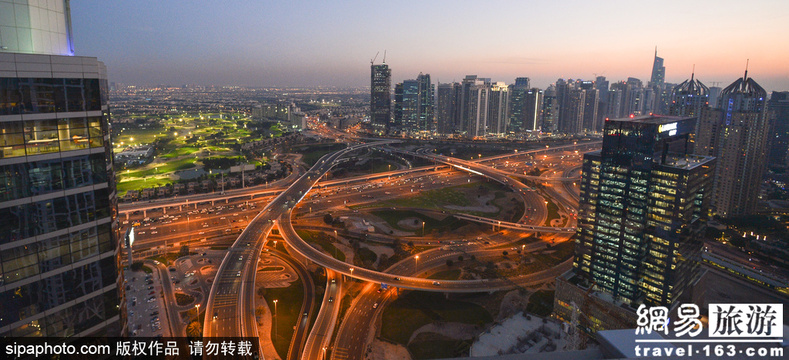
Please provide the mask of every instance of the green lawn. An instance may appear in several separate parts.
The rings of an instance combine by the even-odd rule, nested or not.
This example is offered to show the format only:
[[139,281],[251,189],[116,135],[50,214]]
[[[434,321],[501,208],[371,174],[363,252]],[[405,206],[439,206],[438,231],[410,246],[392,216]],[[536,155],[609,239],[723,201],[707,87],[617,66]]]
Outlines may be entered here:
[[558,211],[559,209],[558,207],[550,198],[546,197],[547,205],[547,216],[545,221],[544,226],[550,226],[551,221],[554,219],[558,219],[559,217]]
[[303,154],[302,161],[310,167],[314,165],[321,157],[325,155],[345,148],[345,144],[333,143],[323,144],[304,146],[298,148],[294,148],[294,151]]
[[453,339],[437,333],[419,333],[407,347],[414,359],[434,359],[462,357],[467,356],[471,345],[471,340],[463,340]]
[[113,144],[116,145],[123,143],[120,148],[121,150],[126,147],[133,144],[139,145],[142,144],[149,144],[153,143],[157,135],[166,131],[162,128],[153,128],[141,129],[135,125],[132,125],[121,131],[113,138]]
[[407,345],[408,341],[415,330],[422,326],[435,321],[454,322],[482,325],[493,321],[491,315],[480,305],[462,301],[448,300],[440,293],[411,291],[385,307],[382,317],[382,324],[381,337],[400,344]]
[[452,216],[448,216],[441,221],[415,211],[407,210],[378,210],[370,212],[385,221],[393,228],[400,230],[413,232],[417,235],[421,235],[421,227],[415,230],[403,228],[397,224],[402,219],[413,217],[419,219],[417,225],[421,225],[421,222],[424,221],[425,234],[429,234],[435,229],[439,231],[445,231],[458,228],[467,224],[465,220],[460,220]]
[[123,197],[129,190],[139,190],[144,188],[157,187],[168,185],[174,182],[168,178],[152,178],[154,177],[146,179],[140,179],[121,182],[117,184],[116,189],[117,187],[118,196]]
[[189,169],[196,167],[196,160],[192,157],[171,161],[164,163],[146,165],[145,169],[125,170],[118,172],[118,179],[129,178],[140,178],[158,175],[164,175],[175,171]]
[[441,210],[445,206],[449,205],[462,206],[468,206],[473,204],[463,192],[457,190],[456,187],[444,188],[426,191],[422,192],[415,196],[408,196],[408,192],[405,197],[385,201],[387,205],[402,207],[415,207]]
[[165,158],[174,158],[176,157],[190,155],[200,151],[200,149],[196,147],[188,146],[184,146],[182,147],[178,147],[172,151],[160,157]]
[[446,270],[438,272],[429,276],[428,279],[445,280],[457,280],[459,279],[461,274],[461,270],[459,269],[449,269],[451,270]]
[[360,247],[356,252],[356,256],[354,258],[354,262],[359,261],[361,262],[356,265],[370,265],[374,264],[377,259],[377,254],[373,251],[369,249],[364,247]]
[[278,300],[276,310],[276,338],[274,328],[272,328],[271,336],[274,346],[281,358],[286,358],[291,339],[293,335],[294,327],[299,319],[304,297],[304,291],[302,279],[298,279],[286,288],[270,288],[266,289],[265,298],[271,311],[275,311],[275,306],[273,300]]
[[345,261],[345,254],[337,248],[334,244],[334,238],[325,233],[318,231],[300,230],[296,230],[297,234],[304,240],[309,243],[318,245],[331,255],[337,259],[341,261]]

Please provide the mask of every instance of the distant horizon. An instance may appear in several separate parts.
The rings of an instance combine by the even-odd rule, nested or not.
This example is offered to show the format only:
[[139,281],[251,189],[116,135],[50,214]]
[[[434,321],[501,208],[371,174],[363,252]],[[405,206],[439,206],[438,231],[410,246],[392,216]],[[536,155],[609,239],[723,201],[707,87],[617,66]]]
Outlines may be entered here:
[[198,0],[188,5],[147,0],[132,2],[107,2],[96,0],[85,0],[70,3],[76,55],[96,57],[107,65],[110,81],[145,86],[185,84],[256,87],[318,87],[356,88],[369,86],[370,61],[379,53],[375,63],[382,63],[384,52],[392,73],[392,84],[416,77],[420,72],[430,74],[433,83],[459,81],[469,73],[512,84],[516,77],[530,77],[532,86],[544,89],[559,78],[593,80],[598,74],[613,83],[633,76],[647,83],[650,77],[655,46],[665,62],[667,83],[679,83],[689,78],[695,65],[695,77],[708,86],[724,87],[741,77],[750,58],[749,75],[768,91],[789,91],[789,43],[775,38],[789,29],[789,1],[764,0],[748,3],[732,0],[692,2],[673,0],[656,3],[635,3],[617,0],[590,3],[570,0],[555,3],[504,1],[495,6],[466,1],[398,2],[384,5],[360,1],[347,1],[338,3],[237,1],[229,4]]

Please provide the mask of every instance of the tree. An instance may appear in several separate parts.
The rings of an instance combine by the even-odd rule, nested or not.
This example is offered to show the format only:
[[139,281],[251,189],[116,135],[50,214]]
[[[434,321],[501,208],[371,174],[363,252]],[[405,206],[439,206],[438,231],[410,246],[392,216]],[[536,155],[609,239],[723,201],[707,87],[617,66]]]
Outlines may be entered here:
[[182,246],[179,253],[179,257],[188,256],[189,254],[189,248],[187,245],[183,245],[185,246]]
[[471,261],[476,261],[476,257],[475,255],[471,255],[470,258]]
[[449,260],[446,260],[446,264],[448,267],[452,267],[454,263],[451,259],[447,259]]
[[194,338],[198,338],[202,337],[203,332],[201,323],[199,321],[195,320],[190,323],[187,328],[187,335],[190,337]]
[[414,247],[414,243],[413,241],[409,241],[407,244],[408,246],[412,248]]
[[508,251],[505,250],[501,253],[505,256],[509,255],[508,254]]
[[464,256],[460,255],[459,257],[458,255],[458,261],[461,262],[464,260]]
[[333,216],[332,218],[331,214],[326,214],[323,219],[323,221],[327,224],[332,224],[333,222]]

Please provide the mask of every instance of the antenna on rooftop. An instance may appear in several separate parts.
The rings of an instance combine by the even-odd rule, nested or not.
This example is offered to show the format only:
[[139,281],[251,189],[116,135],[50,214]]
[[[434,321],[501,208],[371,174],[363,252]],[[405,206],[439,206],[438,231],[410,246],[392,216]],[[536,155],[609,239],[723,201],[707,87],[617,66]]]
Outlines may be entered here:
[[386,51],[387,50],[385,50],[383,58],[383,62],[385,65]]

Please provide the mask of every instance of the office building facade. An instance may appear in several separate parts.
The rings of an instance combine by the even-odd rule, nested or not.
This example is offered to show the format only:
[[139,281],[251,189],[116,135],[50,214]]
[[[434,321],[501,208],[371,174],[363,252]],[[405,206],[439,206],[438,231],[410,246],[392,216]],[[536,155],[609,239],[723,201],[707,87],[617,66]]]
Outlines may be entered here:
[[[17,45],[0,51],[0,198],[0,280],[0,336],[70,337],[100,334],[119,335],[123,327],[120,316],[123,290],[120,286],[119,267],[117,210],[107,98],[108,85],[105,66],[95,58],[72,56],[70,31],[62,27],[69,23],[69,1],[56,1],[41,5],[13,4],[15,26],[30,25],[29,31],[17,30]],[[48,14],[56,31],[46,31],[29,16],[35,13]],[[7,11],[9,2],[0,2],[3,12]],[[33,43],[25,45],[24,38],[30,35]],[[5,30],[9,16],[1,16]]]
[[663,305],[673,304],[697,276],[698,259],[701,248],[700,236],[714,171],[714,158],[688,153],[690,137],[695,127],[693,118],[647,116],[606,121],[602,150],[584,154],[578,226],[573,269],[581,284],[606,294],[615,302],[635,307],[640,304]]

